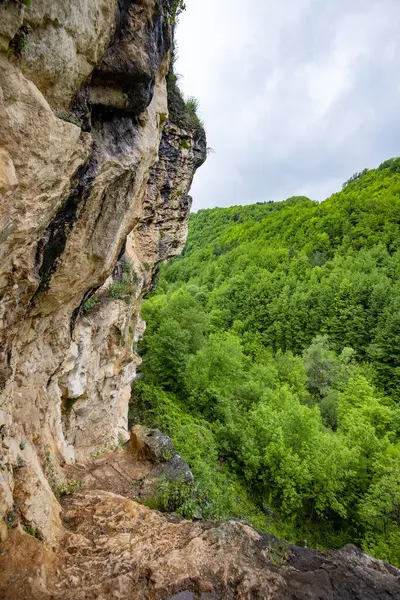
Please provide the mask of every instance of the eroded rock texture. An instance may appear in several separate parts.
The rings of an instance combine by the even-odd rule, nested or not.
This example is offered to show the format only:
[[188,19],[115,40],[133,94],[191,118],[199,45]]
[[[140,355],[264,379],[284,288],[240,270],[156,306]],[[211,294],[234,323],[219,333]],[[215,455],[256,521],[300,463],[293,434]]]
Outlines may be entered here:
[[[367,556],[353,546],[324,554],[285,545],[271,536],[263,535],[240,523],[171,522],[162,515],[130,500],[106,491],[88,491],[68,498],[64,505],[65,532],[55,552],[18,529],[13,529],[0,557],[0,568],[7,585],[0,588],[3,599],[36,600],[103,600],[116,598],[134,600],[397,600],[400,596],[400,571]],[[11,551],[15,559],[9,560]]]
[[[267,534],[262,534],[243,524],[234,521],[226,522],[185,521],[173,514],[165,516],[136,502],[138,498],[150,498],[155,478],[176,476],[170,471],[177,456],[170,440],[159,431],[135,426],[131,433],[131,440],[126,449],[111,452],[81,464],[68,467],[69,475],[83,479],[86,488],[61,499],[62,525],[51,545],[34,538],[38,533],[32,529],[24,531],[20,521],[12,525],[7,538],[0,547],[0,597],[4,600],[110,600],[116,598],[134,600],[395,600],[400,597],[400,571],[366,555],[351,545],[340,551],[322,553],[292,546]],[[192,476],[187,466],[179,474],[191,484]],[[22,466],[16,476],[16,486],[26,477]]]
[[[149,288],[157,263],[179,252],[184,244],[191,201],[188,193],[195,170],[205,159],[206,143],[204,133],[169,122],[166,79],[170,66],[173,39],[171,3],[158,0],[33,0],[31,9],[18,0],[1,0],[0,11],[0,353],[0,522],[17,510],[19,518],[37,530],[45,541],[54,540],[60,525],[59,505],[53,494],[64,477],[63,466],[76,460],[84,461],[97,452],[127,438],[127,414],[130,386],[140,360],[133,350],[143,327],[139,314],[141,298]],[[23,468],[24,476],[18,478],[18,470]]]

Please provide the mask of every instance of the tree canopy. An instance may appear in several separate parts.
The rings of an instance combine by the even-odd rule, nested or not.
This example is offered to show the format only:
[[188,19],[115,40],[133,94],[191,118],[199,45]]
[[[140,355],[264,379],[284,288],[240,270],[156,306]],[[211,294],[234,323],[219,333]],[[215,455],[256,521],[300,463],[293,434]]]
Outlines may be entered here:
[[365,170],[350,179],[341,191],[320,204],[299,196],[281,202],[202,210],[191,216],[188,241],[183,255],[160,269],[158,288],[142,306],[147,329],[141,348],[143,377],[135,383],[130,414],[166,431],[194,471],[198,484],[197,509],[206,517],[238,517],[293,542],[324,548],[352,543],[400,567],[400,159],[390,159],[374,170]]

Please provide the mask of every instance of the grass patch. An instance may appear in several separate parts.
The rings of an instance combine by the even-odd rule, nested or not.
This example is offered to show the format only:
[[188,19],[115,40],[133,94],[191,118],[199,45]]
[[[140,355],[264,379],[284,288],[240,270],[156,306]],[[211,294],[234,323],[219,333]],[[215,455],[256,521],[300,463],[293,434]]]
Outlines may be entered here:
[[191,146],[190,141],[187,139],[181,139],[179,143],[179,146],[180,150],[190,150]]
[[83,305],[82,310],[83,314],[87,314],[91,312],[96,308],[98,307],[101,301],[100,298],[96,297],[91,297],[86,300]]
[[71,113],[64,112],[60,112],[56,114],[57,118],[58,118],[64,121],[75,125],[81,128],[83,124],[83,121],[79,118]]
[[120,280],[113,282],[106,292],[108,296],[114,299],[129,300],[136,295],[138,279],[130,259],[124,258],[122,262],[122,270]]
[[168,99],[169,117],[170,121],[182,129],[188,130],[196,135],[204,135],[204,125],[202,121],[198,116],[199,103],[194,97],[190,97],[185,101],[178,85],[178,79],[175,73],[171,69],[167,77],[167,85]]
[[31,525],[24,525],[23,527],[23,531],[27,534],[39,540],[43,539],[42,538],[38,530],[35,526],[30,524]]
[[157,484],[155,494],[153,498],[141,501],[142,504],[152,509],[170,513],[175,512],[181,516],[189,519],[193,518],[198,511],[198,504],[195,497],[195,487],[183,480],[170,480],[163,476]]

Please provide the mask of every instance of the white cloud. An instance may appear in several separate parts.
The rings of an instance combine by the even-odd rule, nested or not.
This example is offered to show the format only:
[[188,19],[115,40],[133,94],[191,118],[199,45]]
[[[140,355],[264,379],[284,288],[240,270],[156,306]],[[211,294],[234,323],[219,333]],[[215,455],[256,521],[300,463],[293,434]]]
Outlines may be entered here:
[[209,145],[217,151],[197,173],[192,191],[195,209],[207,206],[241,204],[270,199],[277,200],[306,190],[312,198],[322,199],[338,189],[339,184],[355,171],[374,166],[386,158],[400,153],[400,94],[397,63],[400,52],[400,4],[394,0],[259,0],[187,0],[187,11],[182,15],[178,29],[179,58],[176,69],[182,75],[181,84],[186,94],[196,96],[200,102],[200,113],[206,124]]

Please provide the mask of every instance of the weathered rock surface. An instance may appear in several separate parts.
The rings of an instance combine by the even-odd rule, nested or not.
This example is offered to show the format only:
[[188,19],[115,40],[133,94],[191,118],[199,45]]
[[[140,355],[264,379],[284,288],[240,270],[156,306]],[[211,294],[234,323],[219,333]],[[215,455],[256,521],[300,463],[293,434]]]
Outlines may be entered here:
[[[130,442],[127,449],[136,460],[150,462],[153,467],[141,478],[139,488],[136,498],[143,500],[152,499],[157,500],[157,486],[162,482],[178,486],[181,491],[187,499],[194,495],[194,477],[187,463],[182,457],[178,455],[173,446],[170,438],[157,429],[150,429],[141,425],[137,425],[132,428],[130,435]],[[173,501],[172,504],[174,510],[179,508],[179,498],[177,506]]]
[[[18,0],[0,1],[0,466],[0,523],[13,511],[15,503],[22,519],[37,529],[45,540],[55,539],[60,524],[59,506],[54,494],[64,478],[64,467],[76,460],[83,461],[104,448],[115,447],[121,439],[128,440],[127,419],[130,386],[140,359],[133,349],[144,327],[139,315],[141,299],[150,286],[157,263],[179,252],[184,244],[191,201],[188,192],[196,169],[206,158],[205,135],[169,122],[166,77],[170,67],[173,39],[171,5],[167,0],[35,0],[30,8]],[[123,268],[129,264],[129,283]]]
[[167,462],[176,453],[170,438],[157,429],[150,429],[140,425],[135,425],[132,429],[130,435],[130,441],[129,448],[131,452],[136,458],[141,459],[149,460],[154,462],[159,461]]
[[[183,521],[174,524],[162,515],[123,497],[104,491],[91,491],[69,497],[64,506],[63,517],[66,529],[55,551],[15,528],[3,547],[0,559],[0,570],[2,574],[1,597],[7,600],[17,598],[21,600],[35,599],[90,600],[120,598],[132,600],[386,600],[400,599],[400,571],[373,559],[350,545],[339,552],[318,553],[299,548],[286,546],[271,536],[261,535],[244,524],[233,522],[216,523]],[[18,548],[30,560],[24,561],[20,555],[14,558],[13,548]]]

